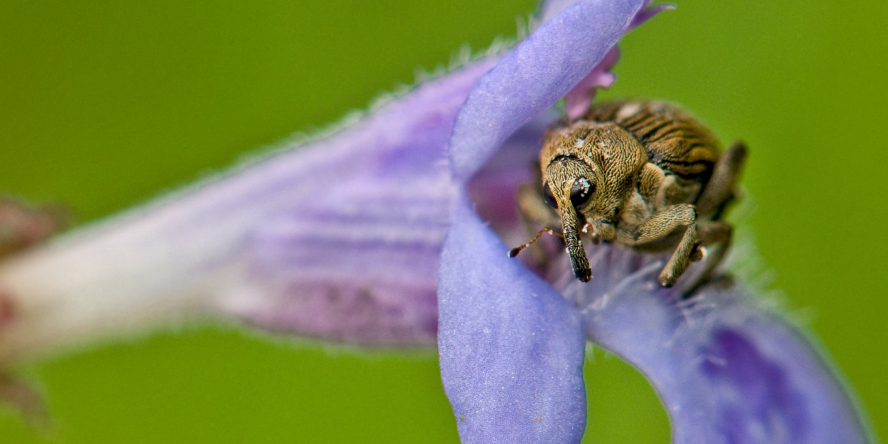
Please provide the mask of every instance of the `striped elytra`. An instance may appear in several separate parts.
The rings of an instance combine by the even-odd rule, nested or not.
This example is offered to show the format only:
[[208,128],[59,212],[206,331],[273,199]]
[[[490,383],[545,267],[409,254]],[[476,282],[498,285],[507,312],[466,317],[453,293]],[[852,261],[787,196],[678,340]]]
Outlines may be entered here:
[[628,131],[644,145],[651,163],[682,177],[707,179],[719,155],[719,144],[713,134],[695,118],[677,106],[665,102],[643,101],[616,101],[602,104],[591,108],[583,118],[596,122],[614,122]]

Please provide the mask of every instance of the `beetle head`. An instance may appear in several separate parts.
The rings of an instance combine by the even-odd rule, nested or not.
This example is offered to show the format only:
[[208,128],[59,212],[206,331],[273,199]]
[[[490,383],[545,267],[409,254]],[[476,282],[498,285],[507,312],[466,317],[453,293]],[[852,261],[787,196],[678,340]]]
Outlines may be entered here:
[[602,240],[613,240],[616,235],[615,223],[622,204],[633,191],[637,175],[647,161],[647,155],[642,144],[623,128],[613,122],[601,123],[586,121],[578,121],[566,127],[554,127],[547,131],[541,153],[541,164],[544,181],[544,194],[548,203],[559,210],[565,240],[575,276],[584,283],[591,278],[591,271],[578,233],[588,221]]
[[559,156],[546,166],[545,173],[544,194],[548,203],[559,210],[564,237],[574,274],[580,280],[587,283],[591,278],[591,270],[579,236],[579,231],[587,221],[584,214],[592,203],[599,181],[590,165],[573,156]]

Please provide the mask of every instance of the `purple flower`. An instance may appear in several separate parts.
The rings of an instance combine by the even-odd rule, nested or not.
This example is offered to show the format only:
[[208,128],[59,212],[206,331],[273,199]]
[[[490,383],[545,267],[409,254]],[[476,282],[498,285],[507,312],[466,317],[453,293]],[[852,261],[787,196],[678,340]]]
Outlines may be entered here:
[[369,345],[429,345],[438,342],[443,383],[463,442],[579,442],[584,431],[586,406],[582,369],[587,338],[624,358],[642,371],[660,394],[673,423],[674,443],[865,443],[870,435],[843,386],[809,338],[756,301],[740,283],[722,275],[687,301],[655,284],[663,258],[603,245],[589,251],[595,278],[586,285],[573,279],[565,259],[538,274],[507,256],[501,237],[515,236],[518,226],[513,193],[518,183],[527,181],[543,129],[553,120],[545,111],[565,95],[568,114],[576,116],[586,108],[596,87],[611,84],[618,38],[665,6],[647,8],[649,0],[545,2],[540,28],[506,55],[491,54],[375,107],[371,113],[338,132],[268,156],[242,168],[121,217],[72,234],[13,258],[0,267],[0,304],[7,314],[0,326],[0,362],[11,363],[95,338],[191,317],[236,318],[266,329],[342,342]]

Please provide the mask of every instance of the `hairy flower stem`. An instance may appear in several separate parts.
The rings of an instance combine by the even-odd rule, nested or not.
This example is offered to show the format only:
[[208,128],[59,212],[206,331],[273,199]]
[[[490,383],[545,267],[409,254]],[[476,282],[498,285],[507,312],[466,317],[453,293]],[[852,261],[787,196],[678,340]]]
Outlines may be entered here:
[[231,203],[217,198],[221,187],[207,187],[160,205],[77,231],[13,257],[0,265],[0,296],[6,315],[0,325],[0,363],[6,365],[37,357],[81,343],[126,332],[139,332],[158,324],[169,324],[183,318],[209,314],[212,309],[209,299],[220,294],[230,277],[241,271],[239,258],[232,253],[238,226],[248,221],[232,216],[215,223],[194,223],[209,220]]

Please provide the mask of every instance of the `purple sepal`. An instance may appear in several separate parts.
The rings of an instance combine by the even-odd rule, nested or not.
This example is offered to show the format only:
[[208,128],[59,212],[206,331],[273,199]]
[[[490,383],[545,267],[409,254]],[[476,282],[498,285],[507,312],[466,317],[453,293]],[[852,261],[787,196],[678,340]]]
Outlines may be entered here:
[[552,105],[592,71],[619,39],[644,2],[640,0],[607,1],[603,0],[584,0],[568,7],[544,24],[506,56],[489,72],[480,79],[458,114],[451,139],[449,156],[455,180],[465,183],[490,157],[509,135],[538,114]]
[[648,5],[654,0],[645,0],[644,5],[638,13],[632,20],[625,32],[627,32],[642,24],[662,11],[675,9],[677,6],[670,4],[659,4],[648,8]]
[[565,110],[568,117],[573,120],[578,119],[587,112],[593,99],[594,99],[597,88],[610,87],[616,79],[615,75],[610,71],[618,60],[620,55],[618,47],[614,45],[608,52],[598,65],[572,89],[565,96]]
[[455,202],[453,221],[444,246],[439,277],[439,353],[444,388],[451,402],[462,443],[578,443],[582,437],[585,425],[586,404],[582,372],[585,340],[577,311],[548,284],[526,269],[521,263],[506,256],[507,249],[493,232],[471,210],[464,197]]
[[655,280],[664,263],[661,259],[609,246],[599,246],[589,260],[596,276],[588,285],[562,278],[564,293],[580,307],[586,331],[590,339],[636,366],[655,387],[671,419],[674,444],[869,443],[866,430],[840,381],[812,343],[790,325],[762,307],[741,287],[727,278],[705,286],[689,300],[682,301],[677,290],[661,288]]

